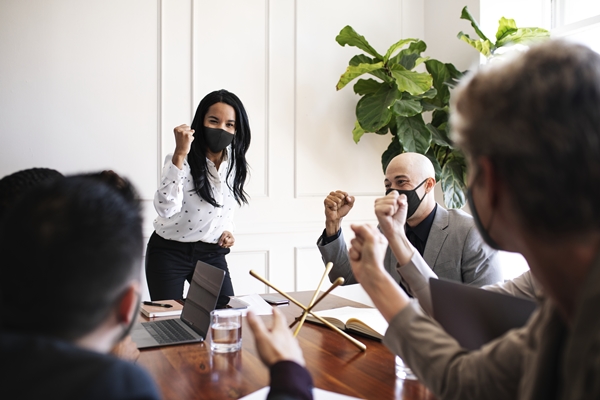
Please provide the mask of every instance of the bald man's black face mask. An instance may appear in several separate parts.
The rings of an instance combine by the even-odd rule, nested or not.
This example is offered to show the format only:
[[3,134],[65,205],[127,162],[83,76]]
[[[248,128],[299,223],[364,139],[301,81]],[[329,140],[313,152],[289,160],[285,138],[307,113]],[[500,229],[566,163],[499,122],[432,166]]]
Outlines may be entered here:
[[407,199],[408,208],[407,213],[407,219],[409,219],[416,211],[420,205],[422,201],[426,195],[426,192],[421,199],[415,191],[424,184],[428,180],[426,179],[413,189],[411,190],[404,190],[389,188],[386,191],[386,196],[393,191],[406,195]]

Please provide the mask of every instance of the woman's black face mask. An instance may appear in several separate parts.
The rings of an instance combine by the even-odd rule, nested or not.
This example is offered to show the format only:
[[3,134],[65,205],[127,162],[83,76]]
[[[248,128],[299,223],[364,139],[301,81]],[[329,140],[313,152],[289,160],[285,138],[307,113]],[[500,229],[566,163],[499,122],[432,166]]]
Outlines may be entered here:
[[228,145],[232,143],[234,136],[235,135],[222,129],[214,128],[210,128],[205,126],[204,129],[205,140],[210,150],[214,153],[218,153],[225,149]]
[[407,199],[408,208],[407,213],[407,219],[411,217],[416,211],[424,198],[426,194],[424,194],[422,198],[419,198],[416,192],[416,190],[424,184],[428,180],[426,179],[413,189],[411,190],[404,190],[389,188],[386,191],[386,196],[393,191],[406,195]]

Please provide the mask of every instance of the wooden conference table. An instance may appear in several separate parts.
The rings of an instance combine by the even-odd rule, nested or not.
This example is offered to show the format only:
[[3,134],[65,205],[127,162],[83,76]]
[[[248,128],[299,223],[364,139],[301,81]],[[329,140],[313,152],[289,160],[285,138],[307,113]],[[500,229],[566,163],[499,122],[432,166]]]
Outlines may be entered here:
[[[138,363],[150,372],[162,392],[163,399],[237,399],[270,384],[267,368],[261,363],[256,351],[253,335],[244,317],[243,328],[243,347],[241,351],[225,354],[211,354],[208,342],[164,347],[142,350]],[[326,390],[365,399],[396,399],[417,400],[434,399],[433,395],[418,381],[396,380],[394,356],[381,342],[357,335],[352,335],[368,347],[364,353],[351,343],[326,327],[306,322],[298,336],[308,369],[312,375],[315,387]],[[330,295],[314,308],[319,310],[351,305],[359,308],[363,305],[334,295]],[[301,313],[300,308],[292,304],[278,307],[290,322]],[[313,292],[298,292],[290,294],[305,305],[310,301]],[[261,316],[269,327],[271,316]]]

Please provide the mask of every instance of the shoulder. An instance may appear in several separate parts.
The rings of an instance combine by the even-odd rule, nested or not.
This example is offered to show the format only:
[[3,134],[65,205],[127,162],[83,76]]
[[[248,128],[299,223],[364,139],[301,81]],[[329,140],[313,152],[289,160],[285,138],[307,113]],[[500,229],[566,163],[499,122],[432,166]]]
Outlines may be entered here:
[[[437,212],[444,216],[444,214],[449,232],[458,233],[463,235],[467,235],[472,228],[474,228],[474,222],[472,216],[462,210],[458,209],[445,209],[439,206]],[[436,216],[437,219],[437,213]]]
[[[5,393],[17,393],[25,398],[45,398],[51,392],[56,398],[69,399],[100,399],[115,398],[158,399],[160,395],[151,378],[143,369],[131,363],[106,355],[78,348],[69,343],[47,338],[28,336],[20,337],[4,333],[0,338],[0,354],[3,360],[12,366],[9,373],[0,375],[0,385]],[[37,382],[31,386],[29,382]]]
[[93,397],[99,399],[113,398],[158,399],[160,396],[153,380],[145,370],[135,364],[110,356],[104,356],[103,362],[104,367],[93,384],[89,388],[89,393],[93,393]]

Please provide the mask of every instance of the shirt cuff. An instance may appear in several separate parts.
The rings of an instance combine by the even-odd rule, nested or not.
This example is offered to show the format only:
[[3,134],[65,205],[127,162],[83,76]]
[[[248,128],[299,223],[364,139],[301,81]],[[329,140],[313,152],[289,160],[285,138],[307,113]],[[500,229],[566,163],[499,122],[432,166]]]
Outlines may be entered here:
[[337,232],[337,233],[331,236],[326,236],[326,230],[324,229],[322,234],[320,238],[319,239],[319,243],[322,247],[336,240],[340,237],[341,233],[341,227]]
[[307,369],[292,361],[285,360],[276,363],[270,367],[270,390],[269,397],[277,395],[289,395],[295,398],[305,400],[313,400],[312,392],[313,384],[311,376]]
[[185,170],[181,170],[171,162],[167,163],[167,167],[164,172],[164,178],[171,181],[176,181],[183,182],[184,178],[185,178],[186,174]]

